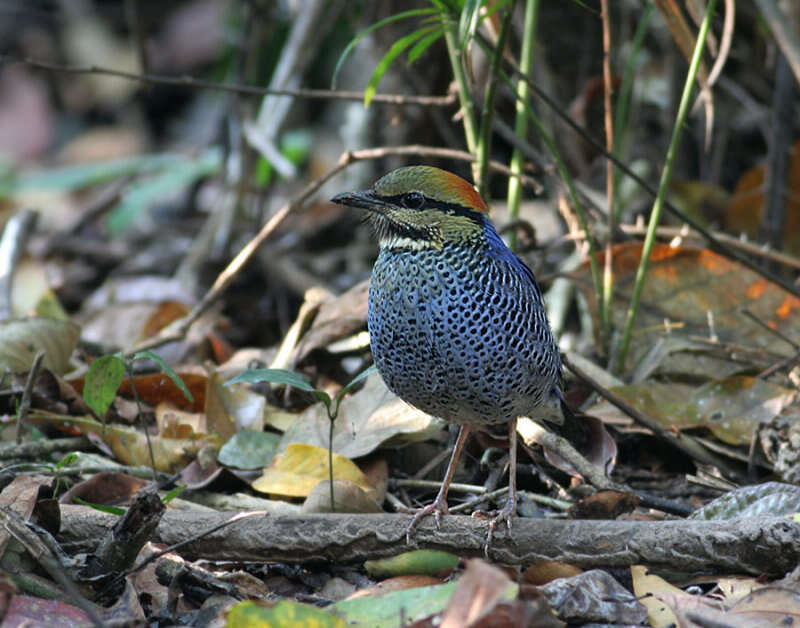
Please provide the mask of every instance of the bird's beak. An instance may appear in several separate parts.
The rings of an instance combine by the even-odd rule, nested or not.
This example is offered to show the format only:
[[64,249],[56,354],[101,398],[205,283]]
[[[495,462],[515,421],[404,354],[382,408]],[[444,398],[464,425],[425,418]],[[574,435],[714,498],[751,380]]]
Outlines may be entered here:
[[376,196],[372,190],[357,191],[339,194],[330,200],[335,203],[377,212],[381,212],[386,208],[387,204]]

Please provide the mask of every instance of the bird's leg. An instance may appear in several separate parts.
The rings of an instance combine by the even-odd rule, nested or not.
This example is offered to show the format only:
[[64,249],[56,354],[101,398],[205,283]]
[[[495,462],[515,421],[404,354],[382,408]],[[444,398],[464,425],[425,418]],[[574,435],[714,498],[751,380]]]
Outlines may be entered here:
[[440,527],[440,522],[442,514],[448,514],[447,495],[457,464],[462,449],[471,429],[469,425],[462,425],[459,432],[441,487],[433,503],[418,510],[415,514],[407,529],[406,536],[407,544],[410,544],[411,537],[416,527],[424,517],[434,514],[437,528]]
[[485,554],[488,559],[488,553],[493,537],[495,528],[499,523],[504,522],[510,532],[512,525],[512,516],[516,514],[517,501],[516,486],[517,431],[517,420],[515,417],[509,424],[509,490],[506,503],[502,509],[495,514],[494,518],[490,522],[486,542],[484,549]]

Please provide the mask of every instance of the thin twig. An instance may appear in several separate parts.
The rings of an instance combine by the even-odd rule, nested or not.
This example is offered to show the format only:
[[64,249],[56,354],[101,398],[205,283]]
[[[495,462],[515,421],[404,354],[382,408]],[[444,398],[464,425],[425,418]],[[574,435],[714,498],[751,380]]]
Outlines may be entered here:
[[773,364],[756,375],[756,379],[766,379],[776,372],[787,368],[800,361],[800,351],[797,351],[794,355],[785,358]]
[[[155,459],[150,433],[145,421],[143,408],[136,387],[135,376],[133,370],[133,357],[127,356],[123,362],[125,367],[126,372],[130,380],[131,390],[137,410],[137,416],[141,423],[142,430],[144,433],[151,464],[152,472],[152,478],[154,483],[158,483],[157,469]],[[103,418],[103,424],[105,428],[105,421]]]
[[507,486],[485,493],[449,508],[449,513],[454,514],[458,512],[466,511],[487,501],[495,500],[505,495],[509,490]]
[[[614,209],[615,205],[615,178],[613,161],[606,160],[606,177],[608,216],[608,230],[605,247],[602,294],[599,322],[601,344],[603,353],[608,356],[610,341],[610,326],[614,284],[613,267],[613,252],[616,217]],[[613,86],[610,63],[611,43],[608,0],[601,0],[602,45],[603,49],[604,116],[604,120],[606,140],[606,149],[609,154],[615,154],[612,104],[612,92]]]
[[[32,68],[58,73],[105,75],[145,83],[177,86],[201,89],[209,89],[256,96],[273,95],[312,99],[360,101],[364,100],[364,92],[311,89],[270,89],[237,84],[220,83],[198,79],[190,76],[174,76],[129,72],[95,65],[85,66],[57,64],[28,57],[17,57],[9,55],[0,55],[0,64],[23,64]],[[381,104],[430,106],[447,107],[455,104],[455,96],[416,96],[393,94],[376,94],[370,102]]]
[[15,439],[16,444],[20,445],[22,441],[22,427],[26,417],[30,409],[32,393],[43,360],[45,356],[45,350],[39,350],[35,356],[27,378],[25,386],[18,410]]
[[[439,481],[411,479],[403,478],[390,481],[393,486],[407,488],[420,488],[434,490],[438,490],[442,483]],[[450,490],[454,492],[478,493],[485,496],[488,492],[485,486],[457,483],[451,483],[449,486]]]
[[729,55],[734,30],[735,18],[735,0],[725,0],[725,13],[719,50],[712,68],[709,73],[707,81],[709,88],[713,86],[721,74]]
[[742,314],[761,327],[766,332],[782,340],[791,346],[796,351],[800,350],[800,344],[779,330],[774,328],[753,313],[752,311],[745,307],[740,309],[740,313]]

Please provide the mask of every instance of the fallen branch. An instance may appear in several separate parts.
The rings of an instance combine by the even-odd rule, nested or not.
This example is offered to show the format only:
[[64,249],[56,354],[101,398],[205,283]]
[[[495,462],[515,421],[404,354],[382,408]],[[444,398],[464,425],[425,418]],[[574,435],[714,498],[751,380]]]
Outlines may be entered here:
[[[631,521],[514,519],[512,533],[499,529],[490,549],[490,557],[497,562],[526,565],[543,560],[561,560],[584,568],[621,567],[638,564],[675,571],[782,575],[800,563],[800,524],[779,517],[756,517],[729,521],[705,521],[683,520],[652,522]],[[425,520],[417,530],[410,546],[403,541],[410,516],[386,514],[368,515],[324,514],[299,516],[262,516],[246,518],[181,547],[179,553],[190,559],[292,562],[336,561],[355,562],[395,555],[408,549],[425,548],[449,551],[465,557],[482,555],[489,521],[454,515],[444,517],[439,531],[432,521]],[[60,541],[89,552],[117,518],[83,506],[62,505]],[[169,510],[162,519],[154,541],[174,545],[228,520],[235,514]]]

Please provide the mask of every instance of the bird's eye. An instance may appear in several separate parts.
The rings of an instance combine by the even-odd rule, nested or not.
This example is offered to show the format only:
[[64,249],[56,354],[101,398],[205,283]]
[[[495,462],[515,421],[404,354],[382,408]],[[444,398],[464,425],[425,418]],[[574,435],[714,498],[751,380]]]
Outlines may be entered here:
[[405,193],[401,198],[401,202],[404,207],[409,209],[413,209],[417,210],[422,208],[425,203],[425,199],[422,193],[416,192]]

